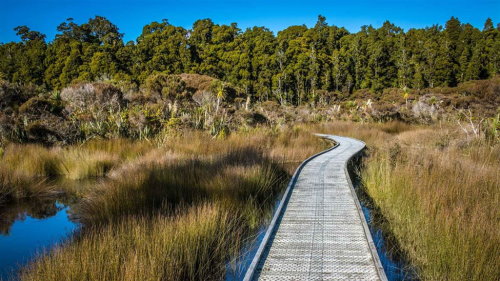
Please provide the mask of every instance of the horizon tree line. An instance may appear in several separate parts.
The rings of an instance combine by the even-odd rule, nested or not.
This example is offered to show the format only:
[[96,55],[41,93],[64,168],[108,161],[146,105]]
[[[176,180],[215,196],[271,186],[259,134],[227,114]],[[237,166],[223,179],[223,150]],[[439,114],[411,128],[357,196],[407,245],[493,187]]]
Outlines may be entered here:
[[58,32],[53,41],[47,42],[45,35],[26,26],[14,28],[21,41],[0,44],[0,78],[11,82],[37,85],[48,91],[57,90],[77,82],[107,80],[139,86],[143,84],[149,76],[160,73],[169,74],[194,73],[208,75],[232,84],[254,100],[274,100],[280,103],[297,105],[307,101],[319,100],[333,93],[351,93],[362,88],[378,92],[386,88],[418,89],[442,86],[454,86],[465,81],[490,78],[500,73],[500,24],[495,28],[493,21],[488,18],[481,30],[454,17],[448,20],[444,27],[438,25],[405,31],[401,28],[387,21],[379,28],[364,25],[359,32],[351,33],[345,28],[327,24],[325,17],[320,15],[314,27],[309,28],[304,25],[291,26],[275,34],[267,28],[255,26],[242,31],[236,23],[225,25],[214,24],[210,19],[197,20],[190,29],[172,25],[166,20],[146,24],[136,41],[124,42],[118,27],[104,17],[97,16],[82,24],[76,24],[71,17],[57,27]]

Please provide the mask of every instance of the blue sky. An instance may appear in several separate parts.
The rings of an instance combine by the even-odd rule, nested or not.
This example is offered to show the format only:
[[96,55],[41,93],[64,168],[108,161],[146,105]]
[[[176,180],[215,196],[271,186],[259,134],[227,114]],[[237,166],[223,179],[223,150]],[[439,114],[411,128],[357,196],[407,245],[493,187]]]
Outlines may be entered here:
[[489,1],[483,0],[447,0],[443,1],[421,0],[410,1],[406,0],[388,0],[380,1],[358,0],[311,0],[307,1],[257,0],[252,1],[234,0],[215,1],[211,0],[171,1],[150,0],[146,1],[116,0],[0,0],[0,42],[18,41],[17,37],[12,29],[19,25],[26,25],[47,35],[47,40],[52,40],[57,32],[56,26],[70,16],[78,23],[86,22],[90,17],[97,15],[105,16],[119,27],[124,36],[125,41],[136,39],[145,24],[166,19],[172,24],[189,28],[196,19],[211,18],[215,23],[222,24],[237,22],[240,28],[255,26],[265,26],[276,32],[292,25],[305,24],[310,27],[315,24],[318,14],[325,15],[328,23],[346,27],[350,32],[357,32],[362,25],[380,26],[386,19],[407,30],[411,27],[423,27],[439,24],[443,25],[452,16],[458,17],[462,22],[466,22],[482,29],[485,19],[491,17],[496,25],[500,19],[500,0]]

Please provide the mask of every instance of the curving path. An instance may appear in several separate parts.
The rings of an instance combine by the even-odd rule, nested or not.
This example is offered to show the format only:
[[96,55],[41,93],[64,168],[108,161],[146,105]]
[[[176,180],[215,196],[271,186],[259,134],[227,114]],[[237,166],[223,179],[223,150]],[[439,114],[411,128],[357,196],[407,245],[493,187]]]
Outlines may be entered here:
[[318,135],[335,141],[337,145],[304,161],[294,175],[275,214],[267,232],[245,276],[244,281],[257,280],[387,280],[367,226],[347,171],[347,162],[366,146],[363,142],[351,138],[327,135]]

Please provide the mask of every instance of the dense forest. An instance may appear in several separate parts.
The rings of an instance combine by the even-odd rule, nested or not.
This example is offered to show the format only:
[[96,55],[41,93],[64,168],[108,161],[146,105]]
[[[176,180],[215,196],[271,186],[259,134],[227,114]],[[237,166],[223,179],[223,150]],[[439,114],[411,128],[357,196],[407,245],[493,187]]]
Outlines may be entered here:
[[385,88],[418,89],[442,86],[454,86],[463,81],[489,78],[500,72],[500,24],[495,28],[491,18],[486,21],[482,31],[453,17],[444,26],[435,25],[422,29],[404,30],[387,21],[379,28],[364,25],[358,33],[351,33],[344,28],[328,24],[324,16],[319,16],[315,27],[309,28],[304,25],[291,26],[275,34],[265,27],[253,27],[243,31],[234,23],[230,25],[218,25],[207,19],[195,21],[191,29],[171,25],[167,20],[146,25],[137,40],[124,43],[119,28],[104,17],[97,16],[82,24],[77,24],[71,18],[57,27],[58,33],[53,41],[47,43],[46,36],[25,26],[15,28],[21,41],[0,44],[0,79],[40,86],[49,91],[61,89],[73,83],[89,81],[115,81],[133,88],[144,84],[153,73],[171,74],[194,73],[207,75],[232,84],[253,100],[273,100],[282,104],[299,105],[305,102],[319,100],[333,92],[351,93],[359,89],[369,89],[377,93]]
[[190,30],[171,25],[166,20],[146,25],[136,41],[124,44],[119,28],[103,17],[96,16],[80,26],[69,19],[57,27],[58,33],[53,41],[46,43],[46,36],[25,26],[14,28],[22,40],[0,45],[0,148],[10,142],[73,143],[94,138],[148,138],[160,134],[172,134],[184,128],[205,130],[216,136],[224,136],[233,131],[263,125],[277,127],[295,122],[313,122],[334,120],[377,121],[398,120],[411,123],[428,123],[451,118],[469,122],[472,117],[485,118],[499,117],[500,100],[500,25],[495,28],[491,19],[487,20],[482,31],[469,24],[463,24],[456,18],[451,18],[443,28],[439,26],[405,31],[388,22],[378,29],[365,25],[358,33],[350,33],[344,28],[328,25],[321,15],[314,27],[292,26],[275,34],[264,27],[255,27],[242,31],[235,25],[218,25],[207,19],[196,21]]

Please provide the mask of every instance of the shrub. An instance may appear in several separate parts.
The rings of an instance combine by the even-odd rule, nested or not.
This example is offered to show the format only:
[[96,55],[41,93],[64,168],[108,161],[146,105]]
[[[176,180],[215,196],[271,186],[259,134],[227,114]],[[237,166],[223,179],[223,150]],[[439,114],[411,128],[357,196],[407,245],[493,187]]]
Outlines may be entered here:
[[10,83],[6,81],[0,80],[0,110],[4,110],[8,108],[16,109],[20,105],[25,102],[30,98],[33,97],[39,93],[38,89],[33,86],[29,85],[22,85],[18,84]]
[[81,83],[63,89],[61,92],[61,99],[66,102],[66,109],[70,112],[103,111],[118,111],[124,104],[123,93],[118,88],[106,83]]
[[27,114],[37,116],[41,115],[45,113],[51,113],[57,115],[61,115],[64,108],[62,106],[58,101],[52,99],[41,97],[33,97],[21,105],[18,110],[20,114]]
[[184,82],[185,82],[188,89],[191,89],[195,91],[199,91],[208,90],[212,82],[215,78],[211,77],[207,75],[203,75],[191,73],[184,73],[179,75]]
[[172,75],[160,73],[150,75],[145,81],[143,89],[148,95],[153,96],[157,96],[164,99],[172,101],[185,98],[188,94],[186,90],[186,83],[182,80],[180,76],[176,75]]
[[245,112],[242,114],[242,118],[245,125],[251,126],[255,126],[263,124],[266,124],[268,120],[267,119],[264,115],[258,112]]

